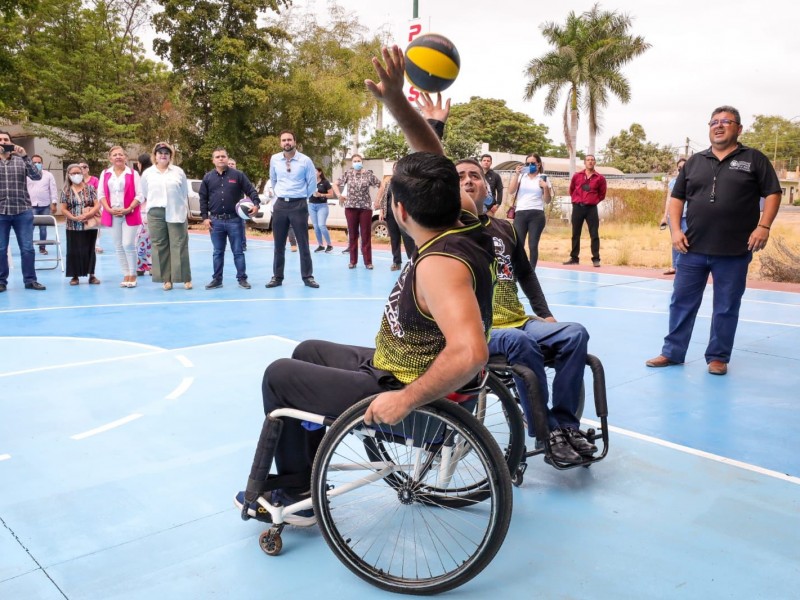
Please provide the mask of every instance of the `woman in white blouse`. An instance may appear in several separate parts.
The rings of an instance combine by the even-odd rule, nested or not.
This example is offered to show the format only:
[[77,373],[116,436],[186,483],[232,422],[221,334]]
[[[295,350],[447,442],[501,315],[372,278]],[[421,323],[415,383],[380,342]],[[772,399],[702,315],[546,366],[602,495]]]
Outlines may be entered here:
[[98,197],[103,206],[102,225],[112,228],[112,234],[123,278],[120,287],[132,288],[137,286],[136,271],[137,257],[135,243],[137,233],[142,222],[139,207],[142,201],[140,186],[140,178],[139,173],[127,166],[127,154],[121,146],[113,146],[109,152],[111,166],[102,172],[99,181]]
[[538,154],[529,154],[525,160],[525,165],[518,165],[510,185],[509,193],[515,196],[515,209],[514,226],[519,244],[524,247],[526,237],[528,238],[529,254],[531,265],[535,270],[538,260],[538,249],[540,238],[546,223],[544,208],[546,204],[550,202],[552,197],[552,191],[546,176],[543,172],[543,164]]
[[189,259],[188,242],[188,181],[183,169],[171,163],[175,151],[167,142],[158,142],[153,149],[153,165],[144,172],[142,178],[142,190],[146,205],[152,249],[152,281],[163,282],[163,290],[171,290],[174,283],[184,283],[185,289],[192,289],[192,282]]

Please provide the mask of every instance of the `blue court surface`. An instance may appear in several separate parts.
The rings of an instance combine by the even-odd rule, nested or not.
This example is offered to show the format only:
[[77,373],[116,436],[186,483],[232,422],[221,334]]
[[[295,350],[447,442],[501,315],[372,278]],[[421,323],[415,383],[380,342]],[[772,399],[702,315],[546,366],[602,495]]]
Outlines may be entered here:
[[[347,269],[343,254],[313,255],[318,290],[303,287],[297,254],[288,253],[284,287],[264,289],[271,274],[272,243],[251,239],[246,257],[252,290],[237,288],[231,254],[227,255],[223,289],[204,291],[211,274],[211,243],[205,234],[190,238],[195,289],[164,291],[145,276],[136,289],[119,289],[121,277],[109,234],[102,237],[106,252],[98,257],[100,285],[70,287],[60,271],[38,271],[47,292],[24,291],[16,254],[7,292],[0,300],[0,599],[19,599],[376,598],[393,596],[359,580],[334,557],[317,529],[286,528],[282,555],[269,558],[257,545],[262,523],[241,520],[231,498],[244,487],[263,418],[259,385],[265,366],[308,337],[372,346],[384,302],[395,278],[387,251],[375,251],[375,271]],[[506,541],[494,561],[474,580],[446,595],[461,598],[634,599],[667,598],[797,598],[800,567],[800,294],[749,289],[745,296],[734,354],[727,377],[708,376],[703,356],[708,333],[710,294],[701,310],[686,365],[648,370],[643,361],[658,354],[666,327],[671,281],[634,276],[540,267],[538,273],[557,319],[584,323],[591,335],[590,351],[605,364],[611,428],[609,457],[589,468],[559,472],[532,457],[522,487],[514,489],[513,517]]]

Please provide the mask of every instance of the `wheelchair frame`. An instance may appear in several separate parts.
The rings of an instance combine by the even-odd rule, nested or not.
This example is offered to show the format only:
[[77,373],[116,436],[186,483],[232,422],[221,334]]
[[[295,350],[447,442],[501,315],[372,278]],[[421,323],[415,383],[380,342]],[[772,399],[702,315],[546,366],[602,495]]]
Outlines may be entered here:
[[322,534],[335,556],[360,578],[391,592],[421,595],[438,593],[459,587],[480,573],[491,561],[505,539],[512,512],[512,482],[504,458],[491,434],[468,410],[445,398],[416,409],[396,426],[366,426],[362,419],[373,397],[358,402],[336,419],[293,409],[277,409],[268,418],[293,418],[329,427],[315,456],[311,479],[311,498],[286,506],[273,506],[261,496],[257,502],[270,514],[273,525],[259,536],[259,545],[267,555],[278,555],[283,545],[281,536],[287,515],[313,507]]
[[[514,486],[522,485],[527,465],[527,458],[542,454],[550,465],[560,470],[586,467],[605,458],[609,448],[608,424],[607,419],[608,413],[604,369],[599,359],[592,355],[587,355],[586,365],[592,373],[595,411],[601,423],[598,429],[590,428],[581,432],[589,442],[602,441],[602,447],[598,453],[576,464],[559,462],[552,457],[547,422],[546,402],[540,396],[536,374],[530,369],[522,365],[509,365],[502,356],[491,356],[487,368],[490,372],[482,399],[484,403],[477,408],[485,413],[478,413],[479,420],[485,421],[487,412],[491,410],[486,404],[489,393],[495,395],[501,405],[508,429],[494,436],[504,438],[497,441],[504,453]],[[526,382],[530,397],[536,438],[541,441],[541,447],[528,450],[525,443],[526,427],[512,374]],[[581,418],[584,406],[583,400],[585,392],[582,387],[582,396],[577,417]],[[549,373],[553,368],[552,359],[544,364]]]

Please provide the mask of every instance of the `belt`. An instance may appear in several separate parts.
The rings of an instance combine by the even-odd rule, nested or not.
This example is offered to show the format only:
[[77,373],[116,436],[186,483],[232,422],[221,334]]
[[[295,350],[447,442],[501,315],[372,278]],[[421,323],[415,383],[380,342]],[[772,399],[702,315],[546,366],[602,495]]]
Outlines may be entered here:
[[211,218],[223,220],[233,219],[234,218],[238,218],[238,215],[234,214],[224,213],[220,214],[211,214]]
[[276,199],[287,202],[291,201],[306,200],[306,198],[304,197],[293,198],[283,197],[279,197]]

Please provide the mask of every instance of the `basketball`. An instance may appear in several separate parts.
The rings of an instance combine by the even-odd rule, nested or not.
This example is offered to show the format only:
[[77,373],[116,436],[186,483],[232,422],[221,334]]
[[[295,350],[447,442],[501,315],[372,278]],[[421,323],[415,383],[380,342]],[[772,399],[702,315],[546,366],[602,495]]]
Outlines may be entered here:
[[405,53],[405,74],[408,81],[419,90],[431,93],[441,92],[447,88],[455,81],[460,69],[460,56],[454,44],[447,38],[438,34],[431,33],[418,36],[407,47]]
[[252,220],[249,212],[254,206],[253,202],[247,199],[243,199],[238,202],[236,206],[236,211],[239,217],[245,220]]

